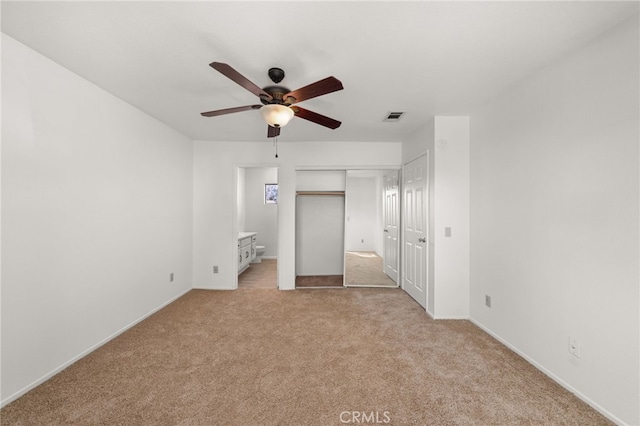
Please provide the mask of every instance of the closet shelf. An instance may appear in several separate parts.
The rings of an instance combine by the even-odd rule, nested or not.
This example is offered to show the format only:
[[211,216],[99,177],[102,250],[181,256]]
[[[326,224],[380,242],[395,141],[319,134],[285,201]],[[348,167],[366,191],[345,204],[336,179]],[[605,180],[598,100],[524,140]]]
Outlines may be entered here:
[[345,196],[345,191],[297,191],[296,194],[298,196]]

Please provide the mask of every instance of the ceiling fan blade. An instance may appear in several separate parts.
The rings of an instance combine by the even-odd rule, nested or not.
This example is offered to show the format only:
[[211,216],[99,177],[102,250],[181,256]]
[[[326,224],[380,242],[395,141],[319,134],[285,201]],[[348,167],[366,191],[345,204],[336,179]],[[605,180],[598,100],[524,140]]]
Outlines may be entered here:
[[253,83],[233,68],[227,64],[223,63],[216,62],[212,62],[210,66],[221,73],[247,90],[260,97],[264,97],[268,100],[272,100],[272,96]]
[[269,138],[276,137],[280,135],[280,127],[276,128],[277,127],[268,126],[268,133],[267,137]]
[[341,122],[309,110],[304,109],[297,106],[292,107],[292,108],[296,116],[326,127],[333,129],[340,128]]
[[[332,76],[331,76],[288,93],[282,96],[286,104],[293,104],[319,96],[341,90],[343,89],[343,85],[339,80]],[[293,100],[286,98],[294,98]]]
[[207,117],[212,117],[222,115],[239,112],[257,109],[261,109],[262,105],[246,105],[248,106],[237,107],[218,110],[211,111],[207,112],[202,112],[201,115]]

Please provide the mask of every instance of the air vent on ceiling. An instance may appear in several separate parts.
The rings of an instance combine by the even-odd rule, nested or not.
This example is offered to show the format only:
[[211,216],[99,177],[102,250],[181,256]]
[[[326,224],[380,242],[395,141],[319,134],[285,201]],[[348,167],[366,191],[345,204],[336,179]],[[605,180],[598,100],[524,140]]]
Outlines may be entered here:
[[391,122],[395,122],[399,121],[402,116],[407,112],[404,111],[396,111],[392,112],[389,112],[385,117],[383,121]]

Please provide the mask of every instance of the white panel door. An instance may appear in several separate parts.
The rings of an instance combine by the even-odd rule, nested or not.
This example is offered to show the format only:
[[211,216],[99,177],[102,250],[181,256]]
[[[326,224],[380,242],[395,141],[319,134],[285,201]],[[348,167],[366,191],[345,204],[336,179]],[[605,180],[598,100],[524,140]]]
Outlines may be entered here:
[[428,161],[425,155],[403,166],[403,220],[402,224],[403,244],[402,257],[403,261],[402,276],[402,288],[422,306],[426,308],[427,286],[428,245],[427,240],[428,236],[427,227],[428,203]]
[[395,170],[385,174],[384,179],[384,232],[383,259],[384,271],[396,284],[398,283],[399,255],[399,241],[398,237],[399,233],[399,171]]

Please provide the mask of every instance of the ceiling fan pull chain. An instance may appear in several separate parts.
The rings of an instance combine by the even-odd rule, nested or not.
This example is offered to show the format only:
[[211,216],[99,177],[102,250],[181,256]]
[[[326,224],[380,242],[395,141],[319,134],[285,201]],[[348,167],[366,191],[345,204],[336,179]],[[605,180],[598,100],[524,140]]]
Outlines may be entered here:
[[278,149],[277,145],[278,139],[276,136],[274,139],[275,149],[276,153],[275,154],[275,158],[278,158]]

